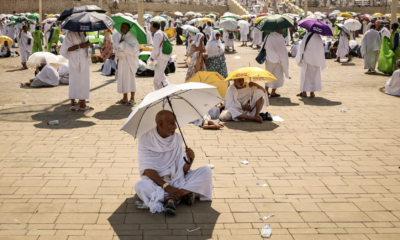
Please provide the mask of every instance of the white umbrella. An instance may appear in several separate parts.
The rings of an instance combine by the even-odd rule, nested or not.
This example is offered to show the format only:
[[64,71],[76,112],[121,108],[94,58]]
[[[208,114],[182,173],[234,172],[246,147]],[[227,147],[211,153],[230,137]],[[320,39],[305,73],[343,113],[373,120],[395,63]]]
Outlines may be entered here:
[[225,29],[229,31],[235,31],[237,28],[238,22],[236,20],[229,18],[221,20],[220,24],[219,22],[219,27]]
[[173,111],[176,117],[178,127],[180,125],[184,125],[203,117],[211,108],[223,100],[216,87],[203,83],[193,82],[188,83],[175,85],[176,84],[171,84],[163,88],[150,93],[142,101],[131,113],[124,124],[121,129],[122,130],[130,134],[135,138],[139,138],[144,134],[152,129],[156,126],[155,117],[158,112],[162,110],[168,110]]
[[134,15],[130,13],[126,13],[123,15],[133,17]]
[[193,19],[186,23],[188,25],[194,24],[198,22],[198,21],[202,19],[203,18],[196,18],[194,19]]
[[132,17],[134,19],[138,19],[138,14],[137,14]]
[[184,15],[180,12],[175,12],[174,15],[178,16],[182,16]]
[[243,26],[249,26],[249,23],[247,21],[243,20],[239,20],[238,22],[238,26],[242,27]]
[[336,25],[344,30],[342,31],[345,31],[349,36],[351,33],[351,32],[347,27],[340,23],[339,23]]
[[56,57],[58,58],[58,62],[56,62],[60,64],[67,63],[69,62],[69,60],[65,58],[65,57],[61,55],[57,55]]
[[49,52],[36,52],[29,57],[28,62],[35,63],[39,63],[37,64],[44,63],[57,63],[59,60],[59,58],[55,55]]
[[351,31],[356,31],[360,29],[361,29],[362,26],[360,22],[354,19],[348,19],[344,22],[344,26]]
[[188,25],[183,25],[181,28],[184,30],[195,33],[199,33],[200,32],[199,29],[196,28],[196,27]]
[[191,11],[188,12],[184,15],[187,16],[191,16],[197,14]]
[[122,13],[117,13],[113,16],[124,16],[124,14]]

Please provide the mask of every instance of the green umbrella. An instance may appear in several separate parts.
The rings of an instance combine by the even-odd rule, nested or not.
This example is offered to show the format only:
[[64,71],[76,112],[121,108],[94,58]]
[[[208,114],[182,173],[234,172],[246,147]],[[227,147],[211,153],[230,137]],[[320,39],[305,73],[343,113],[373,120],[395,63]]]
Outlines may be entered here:
[[36,13],[32,13],[34,14],[31,14],[27,17],[32,20],[36,20],[40,18],[40,15]]
[[160,16],[156,16],[152,18],[151,17],[150,22],[159,22],[166,21],[164,22],[168,21],[164,18]]
[[214,14],[210,14],[206,15],[209,16],[215,19],[216,19],[216,15]]
[[8,27],[13,26],[17,25],[17,23],[15,22],[11,22],[6,26],[10,26]]
[[228,18],[237,19],[237,17],[235,16],[224,16],[220,18],[223,19],[227,19]]
[[[121,30],[120,30],[122,23],[127,23],[131,26],[130,31],[131,32],[135,35],[140,45],[141,44],[147,44],[147,37],[145,31],[132,17],[126,16],[116,16],[112,17],[112,19],[115,23],[114,27],[120,34],[121,32]],[[166,21],[164,18],[163,19]]]
[[284,29],[286,29],[293,26],[293,21],[294,20],[289,17],[282,15],[269,15],[271,16],[267,16],[254,26],[261,31],[278,31]]
[[14,21],[17,19],[17,16],[11,16],[10,19]]
[[15,20],[15,22],[20,23],[27,21],[29,21],[29,19],[27,17],[23,16],[19,17],[18,16]]

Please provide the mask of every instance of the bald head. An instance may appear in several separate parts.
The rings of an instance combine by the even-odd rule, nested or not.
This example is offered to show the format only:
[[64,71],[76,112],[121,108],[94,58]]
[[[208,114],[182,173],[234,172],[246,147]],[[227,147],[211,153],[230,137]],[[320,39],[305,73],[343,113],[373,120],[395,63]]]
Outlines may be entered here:
[[164,138],[168,137],[174,134],[177,127],[176,124],[175,118],[172,112],[167,110],[163,110],[159,112],[158,112],[155,119],[157,126],[157,130],[160,136]]

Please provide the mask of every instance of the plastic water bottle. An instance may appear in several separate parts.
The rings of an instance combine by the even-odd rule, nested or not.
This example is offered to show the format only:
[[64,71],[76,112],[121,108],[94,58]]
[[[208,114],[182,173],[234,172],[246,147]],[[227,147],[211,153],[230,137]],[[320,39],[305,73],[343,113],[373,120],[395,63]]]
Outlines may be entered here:
[[136,201],[135,204],[136,208],[139,209],[149,209],[149,207],[142,201]]
[[48,122],[47,121],[47,125],[58,125],[59,123],[59,121],[57,120],[53,120]]

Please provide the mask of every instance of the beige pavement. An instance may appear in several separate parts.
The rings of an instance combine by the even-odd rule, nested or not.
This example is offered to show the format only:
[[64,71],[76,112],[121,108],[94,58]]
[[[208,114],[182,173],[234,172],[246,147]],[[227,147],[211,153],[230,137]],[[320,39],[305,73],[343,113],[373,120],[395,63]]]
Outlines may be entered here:
[[[19,87],[19,83],[33,77],[33,70],[19,70],[20,58],[0,60],[0,240],[203,240],[207,239],[230,240],[261,239],[260,232],[266,222],[272,225],[272,240],[400,240],[400,98],[384,94],[384,86],[388,76],[373,76],[364,74],[362,59],[354,60],[355,66],[342,66],[327,59],[327,68],[323,73],[323,92],[316,92],[317,98],[301,99],[295,96],[299,91],[299,69],[290,58],[290,78],[278,92],[283,97],[270,100],[271,105],[268,110],[272,115],[282,117],[285,122],[266,122],[262,124],[250,122],[229,122],[221,131],[205,131],[193,126],[184,126],[183,131],[188,144],[197,153],[194,168],[214,163],[214,199],[213,203],[197,202],[191,207],[179,206],[177,216],[172,217],[136,209],[134,204],[137,199],[133,186],[140,179],[137,169],[137,140],[119,129],[133,108],[113,104],[122,97],[117,93],[115,78],[100,76],[99,65],[91,66],[91,85],[90,105],[96,109],[90,112],[68,112],[68,86],[36,89]],[[246,66],[260,66],[254,61],[257,51],[237,46],[238,54],[226,54],[229,71]],[[183,83],[187,68],[183,68],[184,47],[175,47],[178,56],[177,73],[167,76],[172,83]],[[137,103],[152,90],[152,78],[139,78],[138,83]],[[49,126],[45,122],[58,119],[61,125]],[[271,214],[276,216],[264,221],[258,218]],[[185,229],[193,229],[202,228],[190,233]],[[248,165],[240,164],[244,160],[250,161]],[[348,112],[340,112],[345,107]]]

